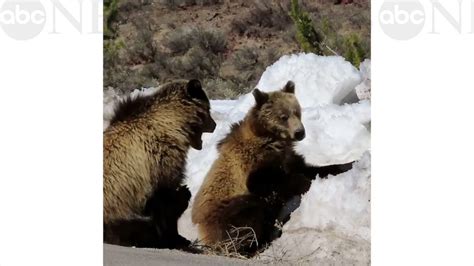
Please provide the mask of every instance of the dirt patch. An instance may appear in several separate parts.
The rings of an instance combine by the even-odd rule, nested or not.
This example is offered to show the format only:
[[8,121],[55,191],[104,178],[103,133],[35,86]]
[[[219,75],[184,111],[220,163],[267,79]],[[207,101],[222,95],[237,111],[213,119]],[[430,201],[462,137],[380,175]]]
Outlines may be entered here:
[[237,259],[234,259],[221,256],[203,255],[197,255],[175,250],[159,249],[145,249],[125,247],[104,244],[104,266],[126,266],[130,265],[139,266],[169,265],[169,266],[200,265],[228,265],[232,266],[249,265],[263,265],[263,263],[257,261]]
[[[106,33],[104,43],[104,90],[110,87],[127,93],[135,88],[156,86],[161,83],[178,78],[201,78],[210,97],[215,99],[234,98],[253,89],[264,70],[283,55],[303,51],[296,38],[296,29],[289,14],[291,6],[289,0],[274,1],[262,0],[253,2],[241,0],[236,1],[148,0],[107,0],[105,4],[108,11],[105,16]],[[370,8],[368,0],[350,1],[330,1],[326,0],[310,1],[300,1],[300,8],[310,15],[313,25],[323,36],[325,45],[331,48],[328,53],[336,53],[349,58],[361,48],[365,57],[370,57]]]

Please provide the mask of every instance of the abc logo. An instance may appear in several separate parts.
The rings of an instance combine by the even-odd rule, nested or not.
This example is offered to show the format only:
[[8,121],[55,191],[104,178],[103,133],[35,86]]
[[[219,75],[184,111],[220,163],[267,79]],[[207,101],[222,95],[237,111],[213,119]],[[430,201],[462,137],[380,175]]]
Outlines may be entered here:
[[11,37],[18,40],[25,40],[30,39],[38,35],[42,30],[45,24],[46,19],[45,16],[45,10],[42,4],[38,1],[14,1],[10,0],[5,2],[0,9],[0,25],[6,34]]
[[385,2],[382,6],[379,15],[379,22],[384,33],[394,39],[401,40],[407,40],[412,38],[419,34],[423,28],[425,20],[425,15],[423,7],[419,2]]

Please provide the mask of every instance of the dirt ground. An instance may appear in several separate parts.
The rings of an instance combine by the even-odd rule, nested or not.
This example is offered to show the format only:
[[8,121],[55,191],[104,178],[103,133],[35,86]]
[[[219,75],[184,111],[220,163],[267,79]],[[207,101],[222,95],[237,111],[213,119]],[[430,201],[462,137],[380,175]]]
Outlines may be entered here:
[[104,266],[126,266],[130,265],[139,266],[155,266],[159,265],[174,266],[193,265],[197,266],[202,265],[226,265],[230,266],[253,265],[264,265],[254,260],[249,260],[235,259],[221,256],[201,255],[191,254],[175,250],[145,249],[141,249],[104,244]]
[[[114,34],[104,40],[104,89],[112,88],[124,92],[129,92],[142,87],[154,87],[160,83],[178,78],[197,78],[201,80],[209,96],[214,99],[224,99],[235,98],[253,89],[266,67],[284,55],[303,51],[297,39],[297,30],[290,16],[290,0],[273,1],[269,0],[249,1],[242,0],[208,1],[201,1],[214,4],[197,4],[199,1],[183,0],[141,0],[141,4],[135,0],[108,0],[118,2],[118,8],[110,26]],[[301,7],[312,19],[313,26],[321,34],[322,42],[332,50],[327,55],[339,54],[346,57],[349,50],[360,49],[364,50],[364,57],[370,58],[370,4],[368,0],[344,1],[337,5],[335,0],[301,0]],[[353,48],[349,43],[353,42],[354,34],[359,39]],[[174,3],[172,7],[166,3]],[[188,32],[198,29],[192,33]]]

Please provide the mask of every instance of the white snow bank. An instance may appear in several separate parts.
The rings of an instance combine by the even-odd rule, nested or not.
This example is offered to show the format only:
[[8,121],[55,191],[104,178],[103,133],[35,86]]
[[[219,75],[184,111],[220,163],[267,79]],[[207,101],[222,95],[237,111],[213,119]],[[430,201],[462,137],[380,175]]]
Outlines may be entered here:
[[[287,258],[305,256],[313,262],[325,258],[325,262],[340,264],[358,264],[370,260],[370,152],[370,131],[366,126],[370,121],[370,101],[366,100],[357,103],[340,105],[340,101],[350,93],[367,77],[366,70],[370,68],[370,61],[365,63],[360,72],[341,57],[324,57],[311,54],[297,54],[283,57],[265,70],[257,86],[260,90],[267,91],[279,90],[289,80],[294,80],[296,87],[296,95],[302,106],[302,115],[307,137],[296,145],[296,151],[304,155],[308,163],[319,165],[348,162],[361,159],[351,171],[325,180],[314,181],[310,191],[303,196],[301,206],[292,215],[291,220],[283,227],[283,235],[260,257],[264,259],[286,251]],[[186,167],[187,183],[194,197],[210,167],[218,155],[215,145],[230,131],[230,125],[242,119],[255,102],[250,93],[235,100],[211,100],[211,113],[217,124],[214,134],[203,134],[203,147],[201,151],[190,150]],[[182,235],[190,239],[198,238],[196,228],[191,221],[191,202],[188,209],[179,220],[179,230]]]
[[[285,230],[291,231],[300,228],[311,228],[321,230],[337,230],[345,233],[348,235],[356,235],[366,240],[370,240],[370,178],[371,174],[370,167],[370,153],[366,152],[362,159],[355,163],[353,168],[349,171],[336,176],[332,176],[327,179],[316,179],[313,183],[309,191],[304,195],[300,206],[292,215],[292,219],[284,226]],[[306,214],[313,214],[310,216]]]
[[370,59],[367,59],[362,62],[360,66],[360,70],[362,77],[363,81],[355,88],[357,95],[359,99],[370,99],[371,97],[371,63]]
[[318,105],[335,103],[339,104],[341,100],[353,90],[357,84],[361,83],[361,76],[358,70],[342,57],[336,56],[329,56],[327,57],[301,53],[282,57],[275,63],[266,69],[256,87],[264,91],[272,91],[283,87],[289,79],[295,81],[296,95],[302,108],[313,107]]
[[256,258],[265,264],[288,265],[370,265],[370,241],[358,238],[357,236],[348,236],[330,229],[320,230],[309,228],[300,228],[291,232],[287,231],[278,239],[273,242],[271,246]]
[[[326,57],[313,54],[300,53],[281,57],[278,61],[266,69],[256,87],[265,92],[269,92],[281,89],[286,84],[288,80],[292,80],[295,84],[296,90],[296,95],[302,108],[314,107],[327,104],[339,104],[341,100],[351,92],[361,81],[361,75],[357,69],[341,57],[335,56],[330,56]],[[240,97],[234,109],[230,114],[234,118],[242,119],[245,114],[255,103],[253,96],[248,94]]]
[[304,155],[308,163],[316,165],[325,165],[333,163],[342,163],[355,160],[360,158],[361,154],[369,148],[370,144],[370,132],[364,125],[370,122],[370,101],[363,101],[358,103],[352,104],[338,105],[332,104],[311,108],[303,109],[303,114],[302,119],[307,132],[306,138],[296,144],[295,148],[297,152]]
[[292,213],[291,218],[284,227],[282,237],[273,242],[271,247],[261,254],[259,259],[271,262],[279,258],[280,254],[286,254],[283,260],[287,262],[292,262],[329,265],[369,265],[370,256],[370,153],[366,152],[360,161],[354,164],[354,168],[345,173],[325,179],[318,179],[314,181],[309,191],[303,196],[300,207]]

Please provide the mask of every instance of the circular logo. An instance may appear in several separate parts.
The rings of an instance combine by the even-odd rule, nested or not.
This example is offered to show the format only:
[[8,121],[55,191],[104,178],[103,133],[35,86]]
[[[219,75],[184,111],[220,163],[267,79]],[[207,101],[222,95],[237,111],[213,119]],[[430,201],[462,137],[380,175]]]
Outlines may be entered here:
[[6,0],[0,9],[0,25],[1,27],[7,35],[14,39],[21,40],[28,40],[38,35],[44,27],[46,19],[46,13],[43,5],[39,1],[29,0],[31,1],[11,0]]
[[379,15],[379,22],[384,33],[390,37],[397,40],[408,40],[418,35],[423,28],[425,21],[425,14],[423,6],[418,1],[402,1],[400,2],[391,1],[383,3]]

